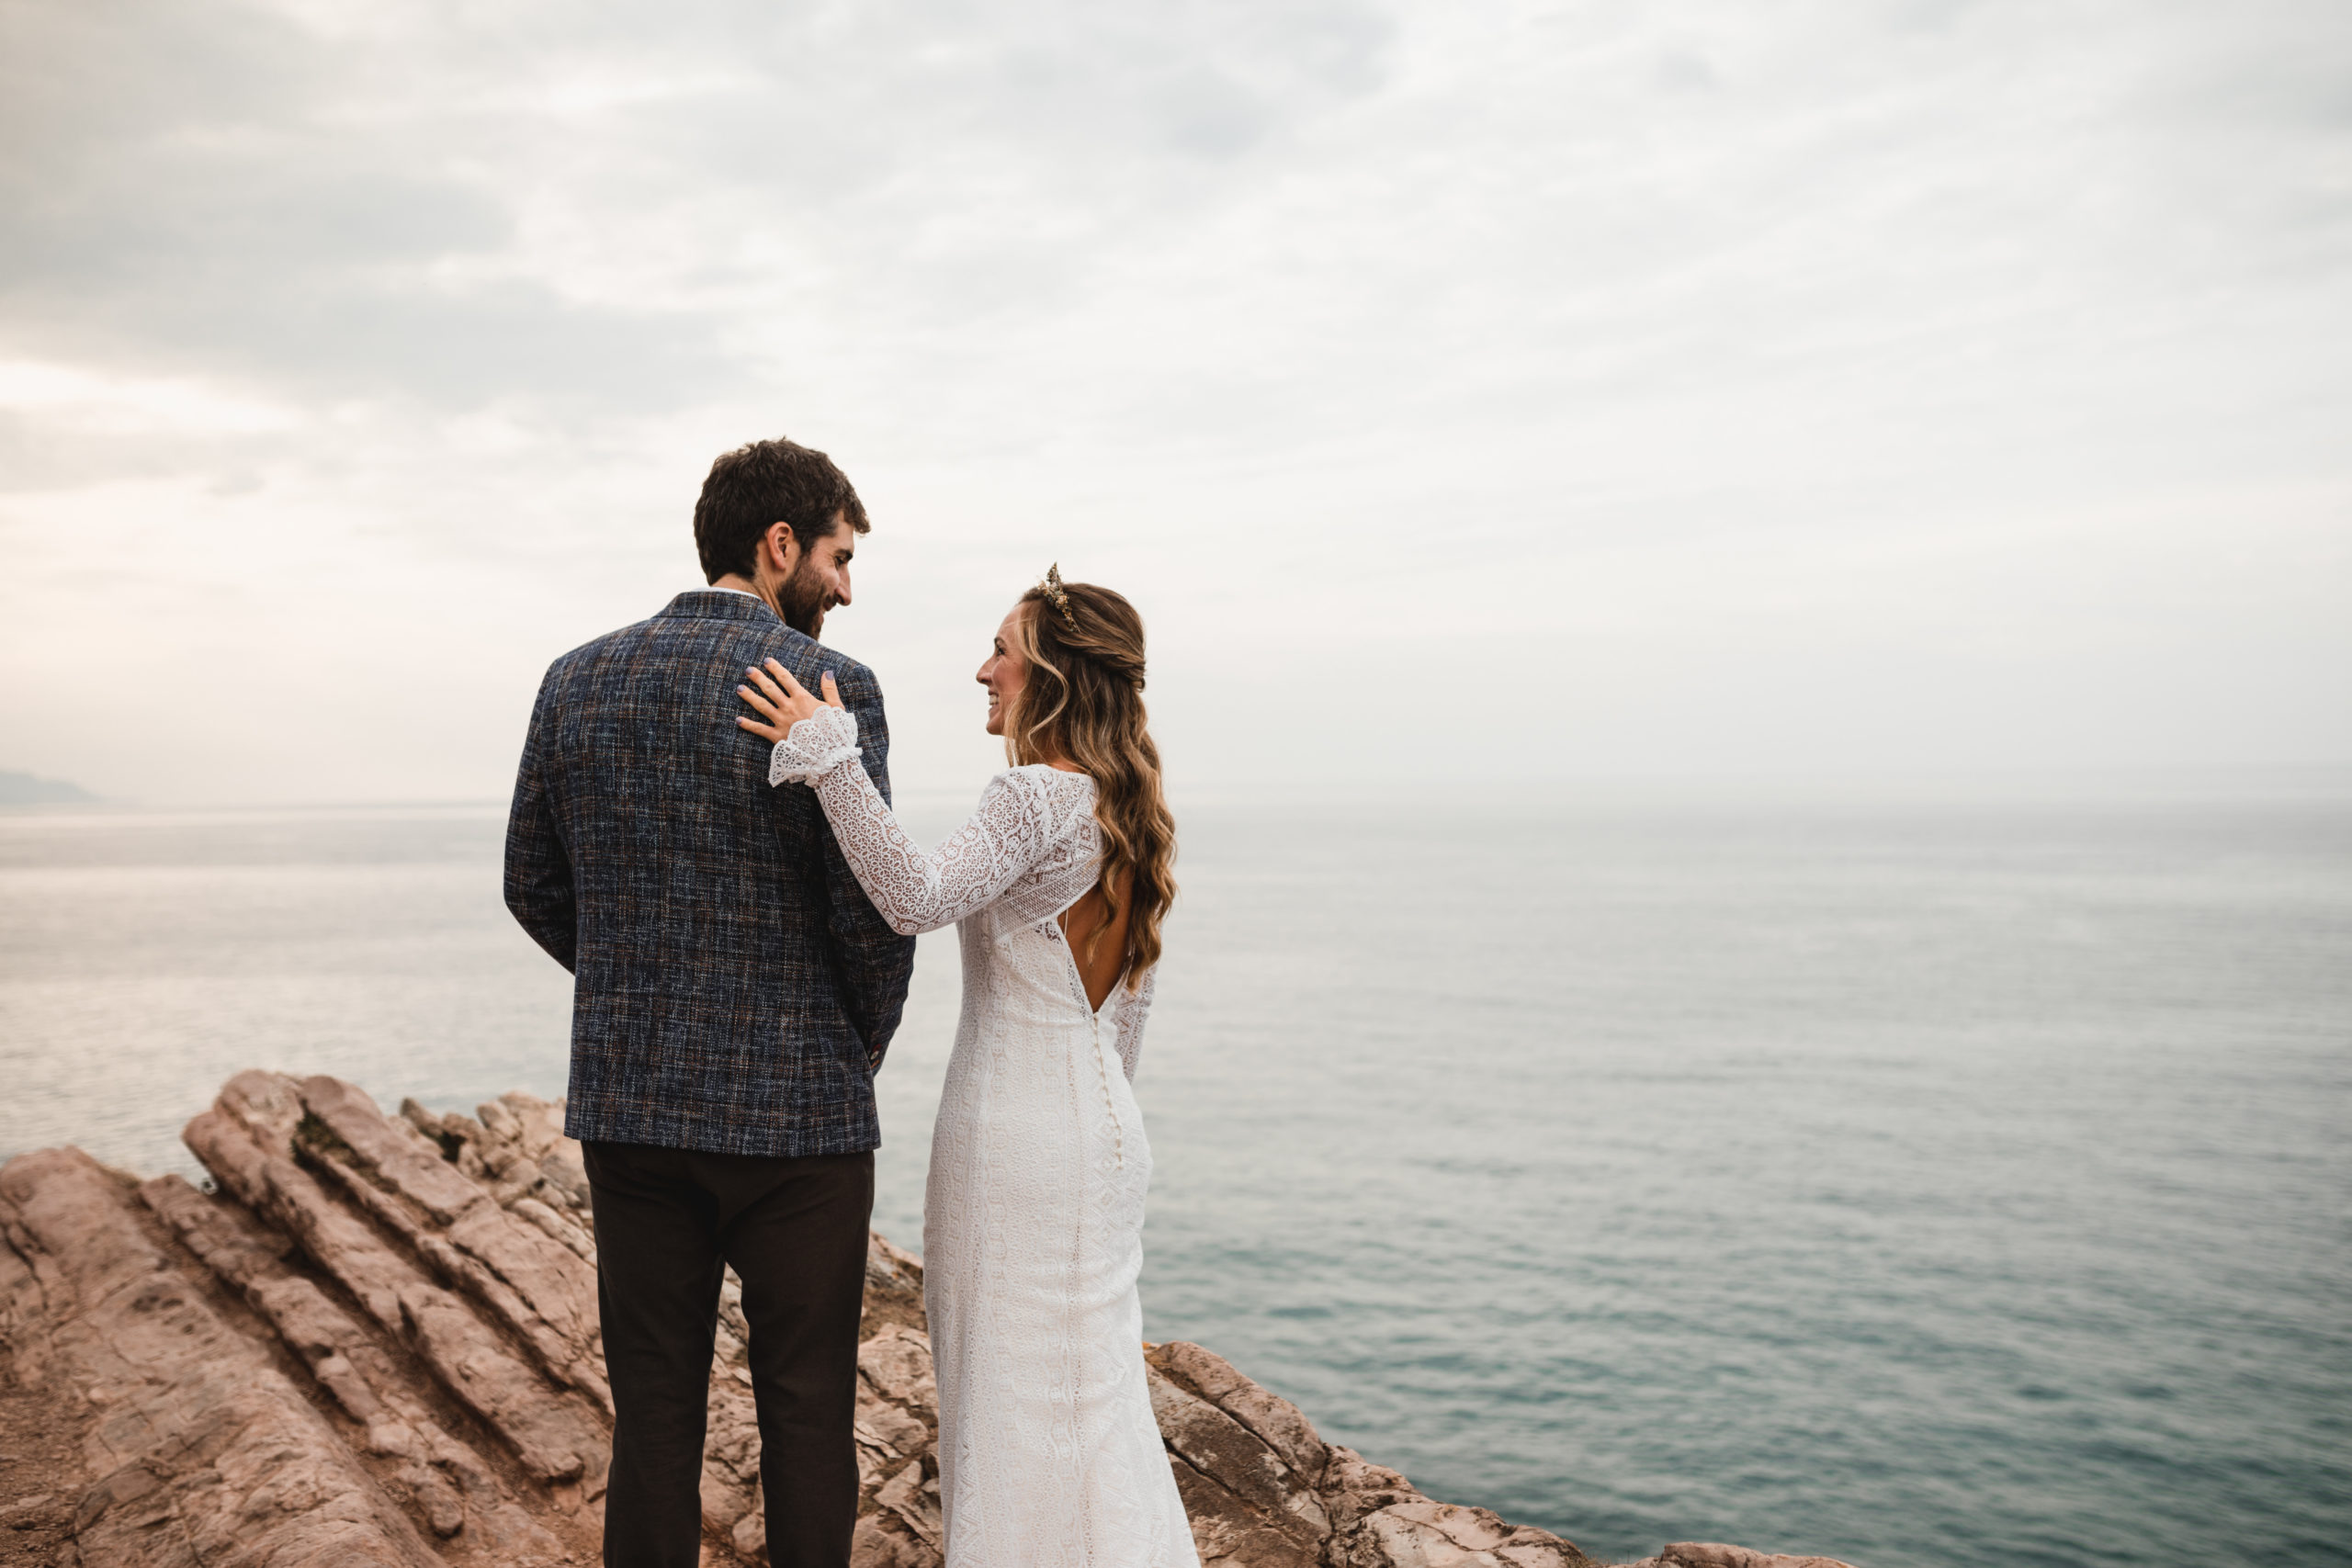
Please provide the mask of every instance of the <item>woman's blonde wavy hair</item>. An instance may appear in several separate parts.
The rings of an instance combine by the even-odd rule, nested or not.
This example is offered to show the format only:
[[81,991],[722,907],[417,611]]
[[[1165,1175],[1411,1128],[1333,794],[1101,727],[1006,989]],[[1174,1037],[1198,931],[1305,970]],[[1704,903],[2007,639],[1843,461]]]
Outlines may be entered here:
[[1090,775],[1096,784],[1095,816],[1102,834],[1102,888],[1115,919],[1124,908],[1127,919],[1124,976],[1132,991],[1161,953],[1160,922],[1174,898],[1175,824],[1163,798],[1160,759],[1148,729],[1145,703],[1145,632],[1140,615],[1122,594],[1095,585],[1056,580],[1032,589],[1020,601],[1026,613],[1015,618],[1015,644],[1029,670],[1003,723],[1007,755],[1014,767],[1062,757]]

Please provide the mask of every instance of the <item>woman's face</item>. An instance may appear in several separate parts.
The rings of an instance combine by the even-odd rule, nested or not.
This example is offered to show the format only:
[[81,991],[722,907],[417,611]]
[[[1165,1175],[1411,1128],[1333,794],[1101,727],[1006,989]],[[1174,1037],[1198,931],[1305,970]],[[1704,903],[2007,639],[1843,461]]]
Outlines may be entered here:
[[976,678],[988,691],[986,733],[994,736],[1003,735],[1005,718],[1025,681],[1029,670],[1017,647],[1018,625],[1026,606],[1017,604],[1004,618],[995,635],[990,654],[978,671]]

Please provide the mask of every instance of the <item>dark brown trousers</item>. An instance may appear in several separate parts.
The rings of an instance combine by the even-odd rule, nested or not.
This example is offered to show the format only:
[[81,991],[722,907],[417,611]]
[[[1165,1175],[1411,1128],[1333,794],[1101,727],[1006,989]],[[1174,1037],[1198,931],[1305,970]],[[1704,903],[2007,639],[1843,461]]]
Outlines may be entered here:
[[775,1568],[846,1568],[859,1484],[853,1440],[858,1333],[874,1181],[873,1154],[792,1158],[724,1155],[592,1141],[582,1145],[593,1196],[603,1338],[616,1414],[605,1517],[605,1568],[695,1568],[701,1541],[700,1480],[718,1303],[726,1265],[741,1278],[759,1433],[769,1557]]

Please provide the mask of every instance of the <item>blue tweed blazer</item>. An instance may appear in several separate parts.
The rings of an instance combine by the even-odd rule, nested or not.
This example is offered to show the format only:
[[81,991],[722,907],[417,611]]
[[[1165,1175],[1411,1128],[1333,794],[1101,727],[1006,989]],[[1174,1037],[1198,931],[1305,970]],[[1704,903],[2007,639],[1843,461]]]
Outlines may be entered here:
[[505,900],[524,929],[576,976],[567,1132],[573,1137],[747,1155],[795,1156],[866,1152],[880,1143],[872,1077],[899,1021],[915,944],[889,930],[853,877],[812,792],[801,785],[768,786],[769,745],[736,726],[743,671],[773,655],[812,690],[828,669],[857,719],[866,769],[886,795],[888,735],[879,687],[870,671],[788,627],[762,600],[718,590],[683,592],[658,615],[566,653],[548,669],[534,707],[511,811],[505,854]]

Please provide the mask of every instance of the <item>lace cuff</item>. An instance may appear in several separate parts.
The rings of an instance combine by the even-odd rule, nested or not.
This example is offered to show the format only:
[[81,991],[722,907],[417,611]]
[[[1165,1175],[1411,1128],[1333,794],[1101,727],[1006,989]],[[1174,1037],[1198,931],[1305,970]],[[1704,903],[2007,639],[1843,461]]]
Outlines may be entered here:
[[774,744],[767,780],[772,786],[788,783],[813,784],[840,765],[861,757],[855,716],[847,709],[825,706],[810,716],[796,723],[785,739]]

